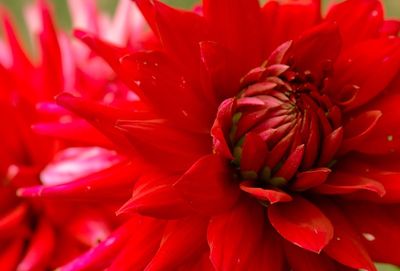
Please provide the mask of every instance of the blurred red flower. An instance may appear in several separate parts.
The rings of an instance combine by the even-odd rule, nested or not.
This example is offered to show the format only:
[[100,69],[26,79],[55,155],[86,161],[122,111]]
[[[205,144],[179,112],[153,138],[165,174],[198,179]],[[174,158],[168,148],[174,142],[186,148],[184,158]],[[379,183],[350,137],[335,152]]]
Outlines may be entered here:
[[[260,8],[258,0],[206,0],[193,12],[176,10],[157,1],[135,0],[161,44],[161,49],[150,51],[135,51],[117,47],[104,41],[94,33],[77,31],[76,36],[107,61],[122,81],[140,97],[141,109],[105,104],[92,99],[63,94],[56,99],[59,104],[84,118],[108,136],[141,172],[134,186],[132,197],[117,213],[131,215],[124,224],[100,245],[65,266],[61,270],[103,269],[118,270],[375,270],[374,261],[400,265],[400,251],[396,248],[400,242],[399,161],[400,142],[398,109],[400,82],[400,22],[384,20],[381,3],[377,0],[348,0],[332,6],[326,16],[321,16],[320,1],[269,1]],[[20,195],[37,196],[38,188],[46,197],[63,192],[54,186],[20,189]],[[102,184],[93,183],[92,190],[102,190]],[[119,182],[112,180],[113,186],[120,187]],[[102,203],[102,197],[93,197]]]
[[[0,41],[0,123],[1,127],[0,166],[0,270],[48,270],[64,264],[106,238],[118,222],[114,214],[117,204],[103,204],[76,197],[67,199],[60,197],[53,201],[42,198],[18,198],[16,191],[20,188],[36,185],[65,185],[73,180],[75,184],[89,183],[92,178],[102,179],[93,172],[101,172],[103,177],[114,173],[109,167],[113,169],[130,164],[114,151],[105,148],[112,148],[113,144],[85,121],[77,118],[64,109],[56,105],[53,100],[55,95],[62,91],[66,91],[110,104],[133,104],[126,97],[128,92],[115,77],[114,73],[101,58],[93,56],[85,46],[76,42],[55,27],[50,8],[42,0],[26,9],[27,26],[38,55],[33,57],[26,53],[18,38],[8,14],[4,11],[1,16],[5,38]],[[138,10],[128,1],[122,1],[114,19],[98,12],[93,1],[78,1],[70,0],[70,5],[75,20],[74,24],[89,31],[99,30],[104,38],[120,45],[132,48],[140,47],[139,41],[145,33],[144,21]],[[122,195],[113,190],[113,201],[119,198],[120,202],[130,195],[126,188]],[[101,30],[107,24],[108,33]],[[85,185],[84,191],[90,190],[90,185]],[[132,182],[128,175],[124,182]]]

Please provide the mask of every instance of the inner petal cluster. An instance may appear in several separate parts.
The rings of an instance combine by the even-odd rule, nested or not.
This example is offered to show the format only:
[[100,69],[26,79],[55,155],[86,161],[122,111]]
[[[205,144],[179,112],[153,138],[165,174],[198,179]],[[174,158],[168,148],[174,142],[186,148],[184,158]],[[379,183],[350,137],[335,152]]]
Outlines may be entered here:
[[[225,139],[232,155],[232,165],[237,170],[239,179],[254,187],[267,188],[281,188],[292,190],[304,190],[317,185],[324,181],[335,161],[335,157],[343,139],[342,114],[339,106],[333,103],[329,97],[323,93],[323,81],[317,81],[315,75],[309,71],[299,71],[289,65],[279,63],[264,65],[249,72],[241,81],[241,91],[236,97],[225,102],[231,105],[231,126],[226,131]],[[222,106],[219,110],[226,110]]]

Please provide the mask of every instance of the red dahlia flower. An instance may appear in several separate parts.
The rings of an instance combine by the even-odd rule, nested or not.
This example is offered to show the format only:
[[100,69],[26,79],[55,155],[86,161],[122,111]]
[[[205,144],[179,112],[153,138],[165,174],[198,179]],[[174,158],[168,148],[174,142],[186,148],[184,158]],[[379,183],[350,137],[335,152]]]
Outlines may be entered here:
[[[132,197],[117,213],[131,213],[129,220],[97,247],[65,266],[61,270],[212,270],[376,270],[372,261],[385,262],[400,265],[400,229],[399,156],[400,142],[398,109],[400,82],[400,22],[384,20],[381,3],[377,0],[348,0],[332,6],[325,17],[320,16],[320,1],[268,1],[261,9],[257,0],[204,0],[202,7],[193,12],[175,10],[155,0],[135,0],[161,44],[160,50],[135,52],[112,46],[91,33],[77,32],[77,36],[108,62],[123,81],[138,95],[144,105],[137,111],[125,107],[104,105],[96,101],[64,94],[58,97],[59,104],[85,118],[123,149],[141,171],[141,175],[134,185]],[[49,196],[58,186],[21,190],[25,196],[34,196],[37,189]],[[126,184],[112,182],[117,188]],[[94,184],[92,190],[102,189]]]
[[[133,103],[127,97],[127,88],[119,87],[120,84],[111,70],[101,58],[90,56],[90,51],[80,44],[73,43],[69,37],[55,28],[49,7],[41,2],[27,9],[27,17],[31,35],[37,43],[40,55],[39,59],[33,59],[26,54],[20,44],[7,14],[3,13],[1,17],[4,25],[5,40],[0,41],[1,50],[0,63],[0,124],[2,128],[0,135],[0,232],[0,270],[49,270],[65,263],[106,238],[117,223],[113,211],[115,206],[83,201],[77,197],[66,200],[50,201],[42,198],[30,199],[17,198],[16,191],[20,188],[35,185],[45,185],[64,184],[73,181],[87,184],[93,178],[102,179],[93,175],[93,171],[107,173],[112,165],[114,169],[121,164],[126,166],[127,162],[114,151],[105,149],[104,145],[109,147],[113,144],[85,122],[78,119],[52,102],[54,95],[64,90],[111,104],[121,104]],[[127,8],[128,1],[121,1],[118,16],[113,22],[113,27],[109,27],[110,32],[106,39],[134,49],[143,37],[144,30],[141,17],[133,6]],[[71,1],[73,11],[80,5],[79,18],[89,18],[92,27],[107,19],[102,15],[97,16],[95,7],[91,1],[77,3]],[[132,31],[130,22],[134,17],[136,27],[141,27],[141,33]],[[103,148],[95,146],[84,146],[87,141],[84,137],[91,137],[90,143],[102,144]],[[79,134],[67,133],[70,129],[79,130]],[[45,137],[32,132],[31,126],[38,122],[33,129]],[[93,29],[82,23],[78,25],[85,29]],[[126,190],[120,200],[125,199],[128,195]],[[90,186],[85,186],[86,193],[90,193]],[[56,137],[55,141],[47,136]]]

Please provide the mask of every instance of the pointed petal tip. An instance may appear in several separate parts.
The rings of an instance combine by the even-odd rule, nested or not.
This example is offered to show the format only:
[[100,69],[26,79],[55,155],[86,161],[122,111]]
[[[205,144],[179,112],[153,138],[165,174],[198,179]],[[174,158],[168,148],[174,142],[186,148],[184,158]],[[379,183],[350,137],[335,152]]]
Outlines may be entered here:
[[124,214],[128,213],[128,211],[133,211],[137,210],[136,205],[134,204],[132,199],[130,199],[121,206],[115,213],[116,216],[120,216]]
[[87,32],[83,30],[79,29],[74,29],[73,31],[73,35],[77,38],[81,40],[84,40],[85,38],[90,36],[91,35]]

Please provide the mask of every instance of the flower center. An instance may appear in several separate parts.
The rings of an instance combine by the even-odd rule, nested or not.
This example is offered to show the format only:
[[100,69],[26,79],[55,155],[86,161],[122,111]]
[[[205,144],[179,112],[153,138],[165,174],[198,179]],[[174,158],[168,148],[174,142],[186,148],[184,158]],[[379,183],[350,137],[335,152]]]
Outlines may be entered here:
[[241,91],[235,98],[224,101],[225,109],[220,107],[220,110],[226,110],[226,103],[230,104],[231,122],[225,138],[233,156],[232,163],[243,181],[255,181],[259,187],[273,186],[278,187],[290,187],[290,183],[299,173],[313,169],[330,167],[335,163],[334,159],[343,137],[343,131],[341,127],[341,110],[321,90],[323,84],[316,82],[314,75],[310,71],[299,72],[286,65],[280,64],[274,64],[269,66],[257,68],[251,71],[241,80]]

